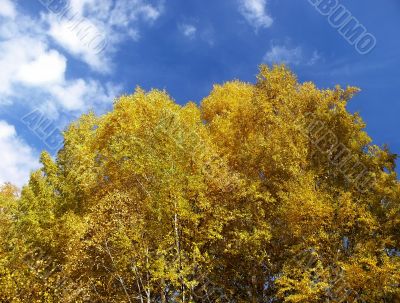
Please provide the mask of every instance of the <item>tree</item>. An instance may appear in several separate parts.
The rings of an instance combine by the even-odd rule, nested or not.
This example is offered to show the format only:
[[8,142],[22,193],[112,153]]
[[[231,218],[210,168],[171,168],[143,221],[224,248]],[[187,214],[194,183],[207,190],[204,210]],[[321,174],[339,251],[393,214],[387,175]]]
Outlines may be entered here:
[[[1,243],[1,283],[0,298],[5,302],[145,302],[353,302],[396,302],[400,297],[400,188],[395,171],[395,156],[386,148],[372,145],[359,115],[347,111],[346,104],[359,89],[351,87],[320,90],[311,83],[300,83],[285,66],[261,66],[256,85],[235,81],[216,86],[200,104],[177,105],[166,92],[155,90],[148,92],[139,89],[132,95],[119,97],[110,113],[100,116],[89,113],[70,125],[64,133],[64,145],[54,161],[46,152],[41,156],[42,168],[33,174],[19,196],[2,193],[2,207],[8,214],[1,219],[2,230],[13,231]],[[24,283],[12,283],[14,276]]]

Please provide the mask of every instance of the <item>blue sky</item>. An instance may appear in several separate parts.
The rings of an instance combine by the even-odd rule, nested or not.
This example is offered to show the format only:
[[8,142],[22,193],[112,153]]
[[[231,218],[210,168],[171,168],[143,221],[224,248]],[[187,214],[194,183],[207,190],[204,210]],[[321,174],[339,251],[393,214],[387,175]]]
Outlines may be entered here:
[[[166,89],[179,104],[189,101],[200,102],[210,91],[214,83],[222,83],[233,79],[254,82],[260,63],[286,63],[297,74],[300,81],[313,81],[321,88],[333,87],[337,84],[358,86],[363,90],[349,105],[350,111],[359,111],[367,124],[367,130],[377,145],[388,144],[393,152],[400,153],[400,137],[397,132],[400,122],[397,117],[400,107],[397,90],[400,86],[400,34],[400,2],[396,0],[375,1],[298,0],[184,0],[71,0],[63,5],[61,0],[0,0],[0,159],[0,182],[9,181],[21,186],[27,179],[30,171],[38,167],[38,155],[44,148],[55,154],[58,145],[56,132],[91,108],[100,114],[110,109],[114,98],[123,93],[132,93],[137,85],[146,89],[155,88]],[[362,54],[328,22],[329,14],[323,16],[320,1],[330,3],[324,10],[331,13],[341,4],[344,10],[377,41],[375,47],[366,54]]]

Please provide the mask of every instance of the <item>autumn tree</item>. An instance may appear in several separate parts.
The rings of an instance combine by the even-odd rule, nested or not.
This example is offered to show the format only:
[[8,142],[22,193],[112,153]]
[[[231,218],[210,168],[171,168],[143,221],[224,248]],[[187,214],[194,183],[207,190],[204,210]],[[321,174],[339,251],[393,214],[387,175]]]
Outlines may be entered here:
[[5,302],[322,302],[396,302],[400,300],[400,187],[395,170],[395,157],[387,148],[374,145],[364,130],[365,125],[359,115],[348,111],[346,105],[359,89],[351,87],[320,90],[311,82],[302,83],[284,66],[267,67],[262,65],[255,84],[234,81],[215,86],[210,94],[198,105],[190,102],[183,106],[177,105],[166,92],[155,90],[147,92],[140,89],[115,101],[112,111],[102,116],[89,113],[72,123],[64,132],[64,145],[54,160],[45,152],[41,157],[42,168],[33,174],[19,196],[10,184],[2,188],[0,198],[1,245],[0,250],[0,299]]

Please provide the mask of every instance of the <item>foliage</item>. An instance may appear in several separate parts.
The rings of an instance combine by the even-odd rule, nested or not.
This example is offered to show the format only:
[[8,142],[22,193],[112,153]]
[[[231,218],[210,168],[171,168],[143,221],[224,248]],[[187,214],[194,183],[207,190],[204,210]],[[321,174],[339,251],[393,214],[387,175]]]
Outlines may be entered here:
[[319,90],[311,83],[299,83],[294,75],[283,66],[261,66],[256,84],[235,81],[216,86],[200,104],[177,105],[165,92],[156,90],[145,92],[138,88],[133,95],[119,97],[112,111],[102,116],[89,113],[70,125],[64,133],[64,145],[54,161],[46,152],[41,155],[42,169],[32,173],[29,183],[20,192],[8,183],[0,189],[0,302],[305,302],[400,302],[400,187],[395,171],[395,156],[386,148],[372,145],[359,115],[347,111],[346,104],[358,90],[354,87]]

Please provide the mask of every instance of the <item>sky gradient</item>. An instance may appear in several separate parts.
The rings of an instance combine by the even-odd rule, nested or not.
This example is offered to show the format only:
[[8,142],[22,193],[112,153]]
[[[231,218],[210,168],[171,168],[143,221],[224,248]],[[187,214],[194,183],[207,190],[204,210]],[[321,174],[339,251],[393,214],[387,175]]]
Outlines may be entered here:
[[[38,156],[44,148],[54,155],[59,147],[57,132],[82,114],[92,109],[101,114],[110,109],[114,98],[122,94],[131,94],[138,85],[147,90],[153,88],[165,89],[180,105],[190,101],[199,102],[208,95],[214,84],[236,79],[254,83],[259,64],[285,63],[296,73],[300,81],[313,81],[321,88],[330,88],[337,84],[357,86],[362,90],[349,105],[350,112],[358,111],[367,124],[367,130],[376,145],[388,144],[393,153],[400,153],[400,137],[397,132],[400,122],[397,116],[400,106],[396,91],[400,86],[400,34],[400,2],[396,0],[375,1],[371,0],[345,1],[326,0],[328,7],[319,6],[320,0],[220,0],[216,1],[184,0],[153,1],[141,0],[36,0],[23,1],[0,0],[0,183],[10,181],[20,186],[28,180],[29,172],[38,167]],[[329,4],[334,9],[339,5],[376,40],[375,48],[363,55],[329,21]],[[34,128],[38,118],[41,122],[42,128]]]

